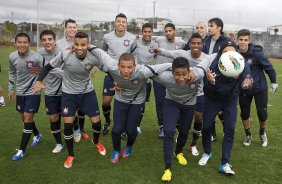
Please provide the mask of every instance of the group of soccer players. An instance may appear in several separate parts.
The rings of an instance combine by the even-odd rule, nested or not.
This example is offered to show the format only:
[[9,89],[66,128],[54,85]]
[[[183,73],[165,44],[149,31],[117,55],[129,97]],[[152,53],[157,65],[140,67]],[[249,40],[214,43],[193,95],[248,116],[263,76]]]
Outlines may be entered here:
[[[40,103],[40,91],[45,87],[45,104],[46,112],[50,119],[50,127],[56,143],[52,153],[60,153],[64,147],[61,138],[61,115],[64,120],[64,138],[68,153],[64,168],[72,167],[75,157],[73,149],[73,142],[79,142],[81,136],[88,140],[88,135],[84,130],[84,116],[88,115],[92,123],[93,135],[92,141],[100,155],[105,156],[106,150],[99,140],[100,133],[107,134],[112,121],[110,117],[112,99],[114,95],[113,127],[111,133],[114,152],[111,157],[111,162],[116,163],[120,161],[120,157],[126,158],[131,155],[133,146],[138,134],[142,133],[140,126],[145,109],[145,102],[149,101],[150,97],[152,78],[156,104],[156,109],[159,126],[159,137],[163,139],[163,146],[165,170],[161,181],[170,181],[172,177],[171,166],[173,154],[181,165],[186,165],[187,161],[182,152],[187,140],[189,131],[194,116],[193,139],[189,148],[193,156],[200,155],[196,145],[201,133],[204,153],[199,161],[199,165],[206,165],[212,155],[210,142],[216,139],[215,120],[217,113],[222,121],[224,135],[222,149],[222,157],[219,170],[223,173],[230,175],[235,174],[230,165],[231,150],[233,145],[238,101],[241,109],[241,116],[246,134],[244,145],[250,146],[252,137],[250,129],[250,105],[254,96],[260,123],[260,137],[262,146],[267,146],[267,139],[265,131],[267,116],[267,85],[264,70],[268,75],[271,81],[270,90],[274,92],[278,89],[275,70],[269,61],[264,55],[262,48],[250,43],[250,32],[244,29],[239,31],[237,39],[238,45],[231,41],[223,32],[223,22],[218,17],[208,20],[208,35],[206,35],[206,27],[204,22],[198,22],[196,26],[197,33],[193,34],[187,44],[182,40],[175,37],[176,30],[174,24],[170,23],[166,24],[164,28],[165,36],[152,41],[153,29],[151,24],[145,23],[142,28],[142,37],[136,36],[126,31],[127,19],[125,15],[121,13],[115,17],[115,30],[105,35],[101,49],[91,45],[88,34],[81,32],[77,32],[76,22],[70,19],[65,22],[65,37],[56,41],[56,36],[52,30],[41,31],[40,38],[43,47],[36,52],[30,50],[30,37],[24,33],[19,33],[15,38],[16,51],[11,53],[9,57],[10,68],[9,75],[9,91],[8,98],[13,101],[14,95],[14,86],[16,86],[16,109],[20,114],[24,127],[20,147],[11,160],[21,160],[26,152],[26,148],[32,133],[34,134],[31,146],[36,146],[42,140],[42,135],[35,126],[34,116],[38,111]],[[220,56],[226,51],[239,51],[246,59],[244,71],[236,78],[231,78],[221,75],[217,67]],[[91,79],[91,72],[96,68],[106,73],[104,80],[102,110],[106,121],[102,127],[97,97]],[[127,144],[121,152],[121,138],[127,139]],[[178,134],[174,151],[174,136],[177,128]],[[45,79],[45,84],[41,83]]]

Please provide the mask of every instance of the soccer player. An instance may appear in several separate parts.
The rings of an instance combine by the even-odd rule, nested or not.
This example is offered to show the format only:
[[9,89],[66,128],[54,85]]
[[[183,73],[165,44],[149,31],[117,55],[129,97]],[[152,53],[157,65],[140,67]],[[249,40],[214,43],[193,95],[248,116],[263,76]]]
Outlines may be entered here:
[[74,45],[74,53],[70,50],[65,50],[58,55],[53,59],[44,67],[37,80],[35,87],[33,88],[33,92],[36,92],[45,86],[40,82],[45,78],[49,71],[53,69],[53,68],[57,68],[64,64],[63,70],[64,72],[64,76],[62,84],[62,114],[64,118],[64,136],[68,152],[68,156],[64,164],[64,168],[68,168],[72,167],[74,158],[73,143],[74,134],[73,133],[73,124],[75,117],[75,112],[79,109],[89,117],[92,123],[93,134],[93,138],[92,142],[97,147],[97,151],[103,156],[106,155],[106,150],[103,145],[99,141],[99,137],[101,129],[101,123],[98,104],[95,91],[93,88],[93,85],[90,78],[90,72],[94,66],[100,66],[100,63],[97,57],[96,57],[87,50],[90,43],[89,39],[87,34],[83,32],[79,32],[75,34]]
[[[191,66],[195,66],[200,63],[203,62],[210,63],[215,59],[216,55],[217,54],[208,55],[202,52],[201,52],[203,44],[202,36],[198,33],[194,33],[189,40],[189,46],[190,50],[186,51],[184,50],[176,50],[172,51],[166,50],[160,48],[152,49],[150,50],[155,50],[160,55],[175,59],[178,57],[182,57],[186,58],[189,62],[190,67]],[[196,104],[194,122],[193,139],[189,149],[193,155],[198,157],[199,153],[196,146],[197,140],[198,140],[201,133],[203,117],[204,103],[205,99],[203,91],[203,82],[204,81],[200,80],[198,86],[197,102]]]
[[[142,27],[142,37],[138,37],[136,41],[136,48],[135,52],[137,57],[137,63],[139,64],[146,65],[153,64],[151,63],[155,60],[156,54],[149,49],[152,48],[157,48],[158,46],[158,44],[153,40],[152,39],[153,31],[153,27],[151,24],[147,23],[145,23]],[[151,88],[151,82],[152,81],[148,80],[146,86],[146,98],[145,102],[149,102],[150,98]],[[142,132],[140,126],[145,110],[145,104],[143,110],[142,108],[142,113],[138,124],[137,131],[138,135],[142,134]]]
[[[208,36],[204,41],[204,43],[202,51],[207,54],[211,54],[216,53],[219,51],[220,47],[221,44],[226,41],[230,39],[224,35],[223,29],[224,25],[222,20],[219,18],[213,18],[208,21]],[[214,122],[211,139],[214,141],[216,140],[215,119]],[[222,118],[222,113],[221,110],[218,114],[218,118],[221,120],[222,124],[224,123],[223,116]]]
[[[1,85],[0,86],[0,107],[4,107],[5,105],[4,97],[3,96],[3,89]],[[0,67],[1,67],[1,66],[0,65]],[[1,71],[0,70],[0,72],[1,72]]]
[[162,84],[166,87],[166,94],[164,104],[164,122],[163,126],[164,130],[164,136],[163,147],[164,153],[165,171],[162,177],[162,181],[170,181],[172,176],[171,171],[171,166],[173,154],[174,142],[173,140],[178,119],[180,117],[178,128],[179,135],[178,135],[176,147],[174,154],[180,165],[186,165],[187,161],[182,152],[183,148],[187,141],[189,129],[190,129],[194,113],[197,96],[198,86],[200,82],[212,60],[204,61],[199,64],[198,68],[194,67],[195,79],[192,83],[190,80],[190,76],[189,63],[187,59],[183,57],[177,57],[172,64],[172,71],[167,71],[157,76],[154,80],[156,80]]
[[218,112],[222,110],[224,123],[223,126],[224,134],[222,146],[222,152],[221,163],[219,169],[219,171],[228,175],[234,175],[235,173],[231,168],[230,161],[231,153],[233,145],[234,139],[235,127],[237,116],[237,107],[239,95],[239,91],[243,88],[248,88],[252,85],[252,80],[250,76],[250,69],[246,62],[243,72],[239,76],[235,78],[227,77],[221,74],[218,68],[218,61],[223,52],[230,51],[236,51],[237,47],[234,42],[228,41],[222,44],[216,58],[212,63],[210,67],[207,71],[206,76],[204,79],[204,85],[205,103],[203,115],[202,142],[204,153],[198,163],[200,165],[206,165],[209,159],[212,155],[211,148],[211,136],[213,123],[214,119]]
[[[167,23],[164,28],[165,36],[157,39],[156,41],[158,45],[159,48],[162,48],[168,50],[179,50],[184,48],[185,46],[185,42],[181,39],[179,39],[175,38],[176,31],[175,30],[175,25],[171,23]],[[159,126],[159,138],[163,138],[164,135],[163,130],[163,104],[165,97],[165,87],[157,82],[158,81],[153,81],[153,85],[155,98],[157,117]],[[167,63],[172,63],[173,59],[162,56],[157,56],[156,60],[156,64]]]
[[[127,18],[125,14],[121,13],[119,13],[115,18],[115,30],[109,33],[104,35],[102,46],[102,49],[108,53],[113,59],[119,59],[120,55],[123,53],[130,53],[134,52],[135,48],[133,46],[134,41],[136,38],[136,36],[126,31],[127,25]],[[111,122],[110,116],[112,99],[115,93],[115,91],[111,90],[113,87],[113,82],[107,74],[104,79],[103,94],[102,106],[103,114],[105,118],[106,121],[103,127],[102,131],[105,136],[108,133]],[[124,134],[124,138],[126,139],[126,135]]]
[[[73,45],[74,41],[75,34],[77,33],[77,26],[76,21],[72,19],[69,19],[65,21],[65,37],[62,38],[57,40],[57,46],[64,49],[68,49],[69,48]],[[75,117],[74,128],[74,140],[75,142],[79,142],[81,138],[81,135],[84,139],[88,139],[89,137],[87,133],[85,132],[84,127],[85,118],[85,114],[79,110],[78,109],[77,116]]]
[[[54,153],[60,153],[64,146],[62,143],[61,138],[61,97],[62,93],[61,89],[62,83],[62,79],[64,74],[62,68],[56,68],[49,73],[46,80],[45,85],[46,85],[45,92],[45,104],[46,114],[49,115],[51,131],[54,137],[56,142],[56,147],[51,151]],[[56,45],[56,36],[54,32],[50,30],[43,30],[40,34],[40,40],[44,48],[39,49],[38,52],[40,54],[46,59],[46,65],[56,56],[63,50]]]
[[208,37],[207,34],[207,30],[205,22],[201,21],[198,21],[195,26],[196,32],[200,34],[203,40]]
[[240,53],[246,59],[249,66],[251,70],[251,74],[254,81],[252,90],[246,91],[242,91],[239,96],[239,103],[241,111],[241,117],[245,131],[246,135],[245,141],[242,143],[246,146],[250,146],[252,137],[250,126],[250,110],[253,97],[256,105],[257,115],[259,120],[260,128],[259,132],[261,144],[263,147],[267,147],[268,142],[265,130],[267,119],[267,106],[268,100],[267,83],[266,78],[264,72],[268,75],[271,83],[270,87],[270,91],[274,92],[277,90],[278,86],[276,78],[276,73],[272,65],[266,56],[264,55],[262,46],[254,45],[250,42],[250,31],[246,29],[241,29],[238,33],[237,41]]
[[29,141],[30,137],[32,133],[34,134],[33,141],[31,145],[33,148],[41,141],[42,137],[35,125],[34,118],[35,113],[37,113],[40,105],[40,91],[33,94],[32,92],[32,88],[38,76],[35,71],[38,70],[38,67],[42,68],[44,65],[44,58],[39,54],[31,50],[30,49],[30,37],[25,33],[18,33],[15,38],[15,44],[17,51],[12,52],[9,56],[9,86],[8,99],[13,101],[14,97],[14,86],[16,86],[16,109],[19,113],[24,126],[22,137],[21,141],[20,146],[17,152],[12,158],[13,161],[20,160],[24,157],[27,145]]
[[115,163],[119,162],[121,147],[121,134],[125,128],[128,137],[126,146],[123,150],[122,155],[123,158],[128,158],[131,154],[133,145],[136,139],[137,133],[136,129],[140,118],[146,97],[146,84],[149,77],[155,76],[163,72],[171,67],[171,63],[167,63],[160,65],[148,66],[150,65],[136,65],[134,56],[130,53],[123,53],[120,57],[118,61],[113,59],[102,50],[100,49],[93,49],[92,53],[96,56],[102,61],[105,68],[111,75],[117,87],[123,91],[119,92],[116,92],[114,98],[115,98],[114,105],[114,124],[112,130],[112,139],[113,143],[114,151],[111,158],[111,162]]

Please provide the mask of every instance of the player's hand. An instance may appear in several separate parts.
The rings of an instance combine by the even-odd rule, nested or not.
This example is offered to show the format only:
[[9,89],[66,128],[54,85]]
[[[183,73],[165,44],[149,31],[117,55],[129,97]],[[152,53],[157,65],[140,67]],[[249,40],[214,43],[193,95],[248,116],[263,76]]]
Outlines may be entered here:
[[153,53],[157,53],[161,51],[161,49],[159,48],[149,48],[149,52]]
[[42,68],[38,66],[34,66],[36,67],[28,67],[28,71],[31,73],[38,74],[42,71]]
[[242,88],[244,89],[248,89],[252,87],[253,83],[253,80],[250,75],[247,75],[245,79],[242,84]]
[[14,92],[13,91],[9,91],[8,94],[8,98],[10,101],[14,100]]
[[192,84],[194,81],[196,76],[195,75],[194,71],[192,70],[191,69],[188,75],[189,83],[190,84]]
[[269,92],[274,93],[276,93],[278,88],[278,84],[276,83],[271,83],[270,86]]
[[206,76],[208,80],[211,84],[215,85],[216,80],[215,79],[216,75],[212,70],[208,68],[206,72]]
[[38,81],[36,81],[34,86],[32,90],[33,95],[34,94],[38,92],[40,92],[41,89],[45,88],[45,87],[42,82]]
[[118,86],[118,85],[115,81],[114,83],[114,87],[112,88],[110,88],[110,90],[115,91],[121,94],[122,95],[124,95],[124,89]]

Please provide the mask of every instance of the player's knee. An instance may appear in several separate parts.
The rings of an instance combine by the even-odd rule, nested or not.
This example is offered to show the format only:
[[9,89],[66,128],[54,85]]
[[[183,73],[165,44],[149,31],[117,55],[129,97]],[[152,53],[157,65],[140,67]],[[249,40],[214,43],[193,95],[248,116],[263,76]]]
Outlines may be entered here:
[[258,110],[257,112],[258,114],[258,118],[260,122],[265,122],[267,119],[267,114],[266,110],[260,109],[262,110]]
[[241,111],[241,115],[240,113],[241,118],[243,121],[249,119],[250,115],[250,112],[248,111]]
[[57,122],[59,119],[59,114],[52,114],[54,115],[50,115],[50,121],[53,122]]
[[173,138],[175,133],[175,131],[171,130],[164,130],[164,136],[170,138],[174,139]]

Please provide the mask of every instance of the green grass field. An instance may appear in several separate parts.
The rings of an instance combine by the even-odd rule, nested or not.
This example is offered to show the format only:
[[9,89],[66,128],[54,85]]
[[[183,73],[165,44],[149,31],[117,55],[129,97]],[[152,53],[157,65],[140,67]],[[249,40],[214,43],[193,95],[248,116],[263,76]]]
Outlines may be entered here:
[[[131,156],[127,159],[121,159],[119,163],[113,165],[110,161],[110,157],[113,150],[110,135],[100,136],[101,141],[107,149],[107,154],[104,158],[100,156],[91,142],[83,140],[79,143],[76,143],[74,147],[76,158],[74,165],[71,169],[65,169],[63,166],[67,153],[65,148],[60,154],[53,154],[51,151],[54,147],[55,142],[53,137],[50,133],[49,121],[44,109],[44,100],[41,101],[40,112],[36,115],[35,120],[39,129],[43,134],[43,140],[37,147],[33,148],[28,145],[27,150],[27,154],[22,161],[11,161],[11,157],[15,154],[20,142],[23,127],[18,114],[15,109],[15,102],[8,102],[7,95],[8,71],[8,54],[16,49],[14,48],[0,47],[0,60],[2,68],[0,75],[0,84],[3,85],[6,103],[6,107],[0,108],[0,184],[13,183],[89,183],[104,184],[133,183],[138,184],[161,183],[160,179],[164,170],[162,142],[158,137],[158,130],[153,93],[150,102],[146,104],[146,111],[143,121],[141,125],[143,134],[138,137]],[[196,157],[192,156],[188,150],[188,146],[185,146],[184,154],[188,161],[188,165],[184,166],[179,165],[177,161],[173,159],[172,170],[173,174],[172,183],[208,183],[212,184],[229,183],[238,183],[242,184],[247,183],[267,183],[272,184],[277,183],[281,183],[281,155],[282,151],[281,142],[281,131],[282,129],[281,118],[282,107],[281,102],[281,93],[279,90],[277,94],[269,94],[268,121],[268,126],[266,130],[269,141],[268,147],[264,148],[261,147],[258,134],[259,128],[254,106],[252,106],[252,116],[251,116],[253,139],[250,147],[244,147],[242,143],[245,136],[241,121],[238,119],[236,127],[235,140],[231,159],[231,163],[236,174],[234,177],[228,177],[218,172],[221,157],[222,127],[221,123],[216,123],[218,136],[218,141],[212,144],[213,156],[206,166],[198,166],[198,161],[201,156]],[[104,74],[99,71],[97,75],[93,80],[100,106],[101,108],[101,94]],[[282,84],[281,75],[282,77],[282,60],[272,60],[277,73],[277,77],[278,83]],[[87,118],[85,127],[86,131],[91,135],[91,124]],[[200,139],[198,145],[200,156],[203,152]],[[187,145],[191,142],[191,135],[190,134]],[[122,144],[124,147],[125,143],[123,140]]]

